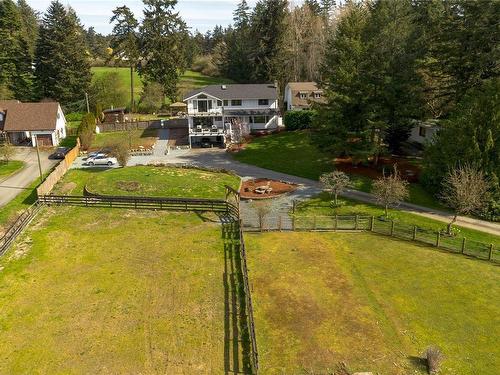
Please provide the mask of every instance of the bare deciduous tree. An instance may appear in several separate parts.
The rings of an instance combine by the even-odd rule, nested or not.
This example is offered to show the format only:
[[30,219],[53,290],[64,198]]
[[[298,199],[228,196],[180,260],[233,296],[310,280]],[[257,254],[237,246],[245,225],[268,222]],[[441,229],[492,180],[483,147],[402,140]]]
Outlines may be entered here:
[[428,347],[424,353],[424,356],[426,360],[429,374],[436,374],[438,373],[444,357],[441,351],[438,347],[433,346],[429,347]]
[[458,215],[465,215],[476,212],[485,207],[488,201],[490,184],[484,173],[480,170],[471,165],[465,164],[449,171],[443,182],[442,187],[441,198],[447,206],[453,209],[455,213],[453,219],[448,225],[447,232],[451,235],[452,226],[457,219]]
[[0,146],[0,154],[1,158],[5,160],[7,163],[13,158],[15,151],[14,146],[7,141],[1,145]]
[[340,171],[335,171],[333,172],[325,173],[320,177],[320,181],[323,186],[324,190],[328,192],[332,195],[334,201],[334,205],[337,206],[338,204],[338,195],[340,194],[350,187],[351,187],[351,182],[348,176],[344,172]]
[[402,179],[396,165],[395,166],[392,174],[386,176],[386,175],[376,180],[373,184],[372,192],[375,196],[378,203],[384,206],[385,214],[386,218],[388,215],[388,210],[389,206],[398,204],[407,197],[409,193],[408,188],[408,182]]
[[256,212],[259,223],[259,227],[261,231],[264,229],[265,223],[265,219],[272,211],[272,204],[269,202],[265,200],[255,200],[251,203]]
[[125,167],[127,163],[130,158],[130,153],[129,148],[127,142],[118,142],[109,145],[106,147],[111,149],[110,155],[116,158],[120,166]]

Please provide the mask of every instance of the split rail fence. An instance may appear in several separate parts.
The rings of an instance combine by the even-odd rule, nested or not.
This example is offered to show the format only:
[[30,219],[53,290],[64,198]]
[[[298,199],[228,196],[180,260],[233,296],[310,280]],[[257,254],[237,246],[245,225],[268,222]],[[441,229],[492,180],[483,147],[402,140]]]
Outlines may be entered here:
[[432,246],[444,250],[498,263],[500,263],[500,246],[468,239],[464,237],[448,235],[439,231],[419,227],[390,220],[384,220],[371,216],[353,215],[319,216],[284,215],[265,216],[261,222],[253,220],[245,223],[245,231],[366,231]]

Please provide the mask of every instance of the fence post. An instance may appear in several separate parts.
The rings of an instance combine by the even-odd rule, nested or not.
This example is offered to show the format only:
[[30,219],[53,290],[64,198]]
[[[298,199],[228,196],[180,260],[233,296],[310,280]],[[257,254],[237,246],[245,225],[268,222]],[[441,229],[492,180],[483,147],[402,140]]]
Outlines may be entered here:
[[295,215],[293,215],[292,218],[292,231],[295,231]]
[[295,214],[296,206],[296,202],[295,198],[292,202],[292,213]]
[[393,236],[394,230],[395,225],[394,220],[391,220],[391,227],[390,236]]
[[492,259],[493,251],[493,244],[490,244],[489,249],[489,255],[488,260],[491,260]]
[[370,231],[373,232],[374,230],[374,223],[375,221],[374,216],[371,216],[370,223]]
[[436,247],[439,247],[440,245],[440,231],[437,231],[436,243]]
[[462,245],[461,252],[463,254],[465,253],[466,243],[466,237],[464,237],[462,241]]
[[413,239],[415,242],[417,235],[417,226],[414,226],[413,231]]
[[358,230],[358,215],[355,215],[355,230]]

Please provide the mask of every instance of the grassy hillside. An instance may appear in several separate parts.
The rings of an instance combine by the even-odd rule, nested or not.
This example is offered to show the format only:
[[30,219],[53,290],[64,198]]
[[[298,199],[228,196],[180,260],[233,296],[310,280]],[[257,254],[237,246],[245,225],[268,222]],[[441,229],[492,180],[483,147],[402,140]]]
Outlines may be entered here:
[[[180,96],[182,96],[189,91],[201,87],[213,84],[226,83],[231,83],[231,80],[224,78],[206,76],[200,73],[187,70],[181,77],[179,85],[179,90]],[[112,72],[118,73],[120,78],[125,83],[126,87],[130,87],[130,69],[125,67],[93,67],[92,72],[95,77]],[[135,72],[134,83],[135,97],[139,99],[143,84],[141,79],[137,72]]]

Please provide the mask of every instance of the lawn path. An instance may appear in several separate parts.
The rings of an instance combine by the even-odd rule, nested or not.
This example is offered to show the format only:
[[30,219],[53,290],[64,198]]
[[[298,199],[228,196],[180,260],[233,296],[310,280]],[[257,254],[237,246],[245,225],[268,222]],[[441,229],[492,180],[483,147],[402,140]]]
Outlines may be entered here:
[[[291,182],[300,185],[295,192],[284,197],[273,200],[273,204],[279,206],[278,211],[282,210],[288,212],[293,200],[301,200],[313,197],[321,192],[320,182],[312,180],[266,169],[236,161],[227,152],[218,149],[210,150],[198,150],[194,149],[189,152],[185,152],[173,153],[166,159],[168,163],[183,163],[212,168],[229,170],[233,171],[244,179],[251,178],[267,178]],[[432,219],[447,223],[451,221],[452,215],[448,213],[438,210],[420,206],[414,204],[403,202],[395,209],[423,216]],[[500,236],[500,225],[492,222],[461,216],[457,218],[456,225]],[[365,203],[376,204],[376,199],[372,194],[354,190],[350,190],[342,194],[343,197],[360,201]],[[248,212],[248,207],[243,206],[247,211],[247,215],[255,215]]]

